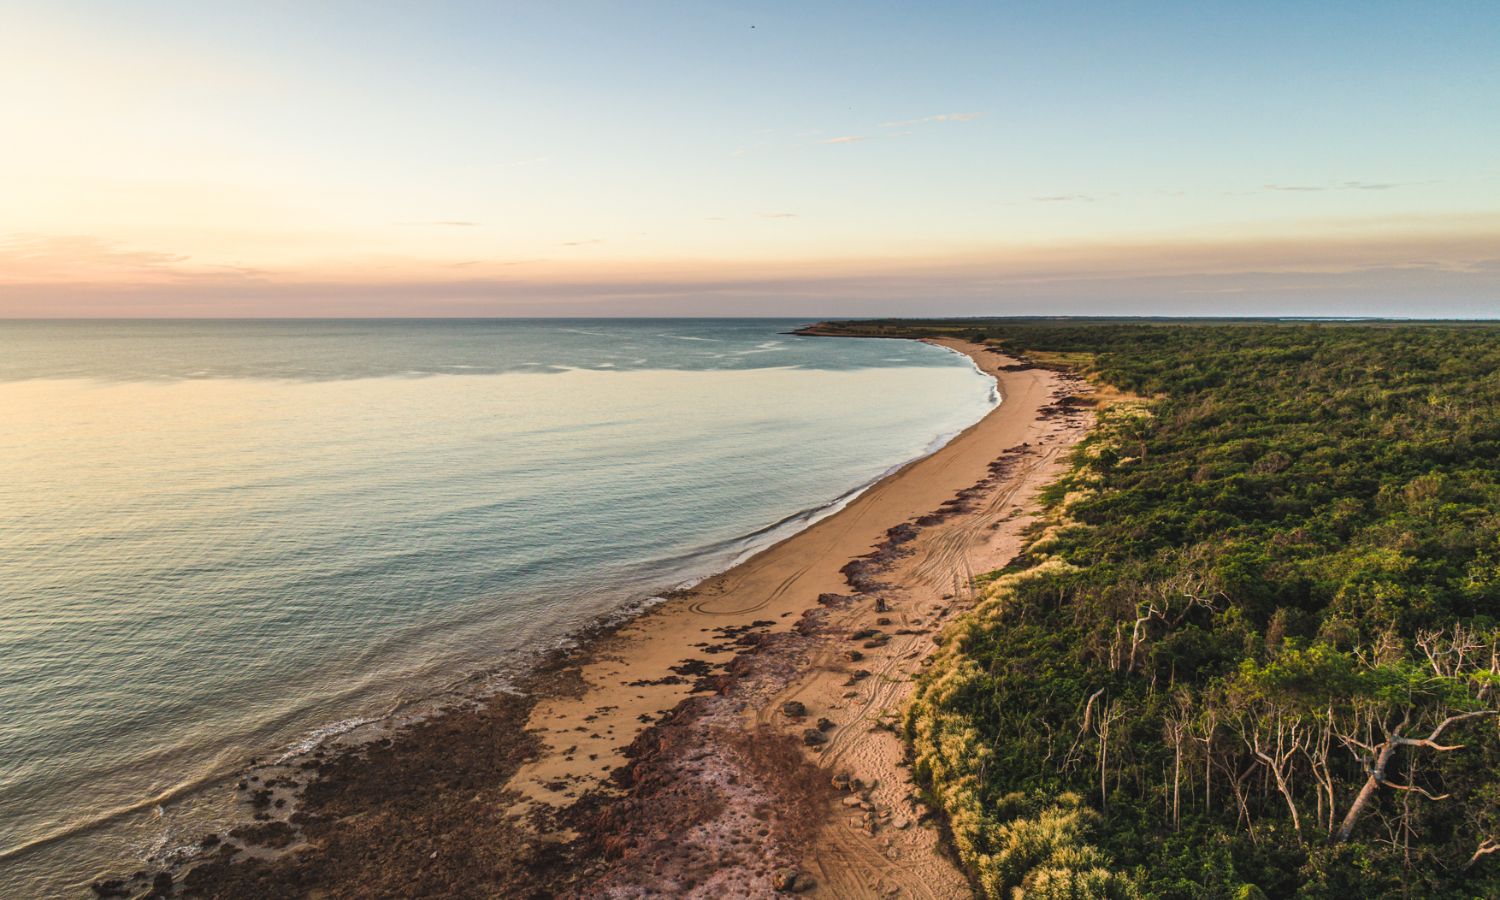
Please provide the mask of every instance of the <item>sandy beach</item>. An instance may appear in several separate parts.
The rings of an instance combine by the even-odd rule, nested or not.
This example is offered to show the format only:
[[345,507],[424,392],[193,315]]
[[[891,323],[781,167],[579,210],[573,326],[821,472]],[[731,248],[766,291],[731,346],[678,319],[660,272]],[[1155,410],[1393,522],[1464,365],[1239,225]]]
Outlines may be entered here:
[[550,662],[515,695],[502,695],[413,724],[385,740],[297,764],[315,778],[285,777],[290,814],[261,810],[259,823],[215,844],[211,862],[194,867],[184,882],[190,896],[251,896],[273,891],[309,896],[770,896],[788,889],[820,896],[964,897],[972,891],[940,845],[942,825],[917,797],[898,734],[900,711],[943,623],[971,603],[971,577],[1005,564],[1019,548],[1036,492],[1057,474],[1091,421],[1083,382],[960,340],[942,340],[996,379],[1003,403],[936,452],[884,478],[838,513]]

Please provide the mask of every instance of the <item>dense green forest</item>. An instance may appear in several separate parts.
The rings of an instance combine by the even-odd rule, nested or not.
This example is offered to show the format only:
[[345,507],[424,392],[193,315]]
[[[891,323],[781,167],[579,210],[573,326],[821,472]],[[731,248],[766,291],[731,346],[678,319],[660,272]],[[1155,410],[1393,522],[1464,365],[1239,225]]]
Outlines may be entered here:
[[1100,406],[1097,426],[1077,451],[1072,469],[1046,496],[1047,513],[1021,560],[985,578],[984,601],[948,631],[905,725],[919,774],[948,817],[955,846],[988,897],[1500,897],[1500,575],[1500,329],[1479,325],[997,321],[978,323],[859,323],[863,333],[952,334],[983,340],[1040,365],[1066,365],[1141,399]]

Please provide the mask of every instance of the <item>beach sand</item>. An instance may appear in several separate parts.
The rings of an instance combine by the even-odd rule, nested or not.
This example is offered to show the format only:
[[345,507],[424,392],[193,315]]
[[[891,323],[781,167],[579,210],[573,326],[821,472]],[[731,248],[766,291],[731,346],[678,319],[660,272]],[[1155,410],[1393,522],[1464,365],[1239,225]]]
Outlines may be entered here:
[[1018,551],[1037,491],[1063,470],[1067,452],[1093,421],[1088,406],[1063,399],[1088,393],[1088,385],[1056,371],[1023,365],[994,351],[958,340],[941,340],[997,379],[1003,404],[934,453],[884,478],[836,514],[590,641],[577,653],[538,672],[522,696],[504,696],[409,727],[392,742],[305,767],[318,769],[275,853],[257,851],[255,861],[227,841],[213,862],[190,873],[187,885],[203,896],[243,896],[280,890],[312,896],[377,896],[407,892],[469,896],[772,896],[780,882],[818,896],[967,897],[971,888],[941,846],[941,821],[918,799],[899,736],[899,715],[943,623],[972,603],[972,576],[1002,566]]

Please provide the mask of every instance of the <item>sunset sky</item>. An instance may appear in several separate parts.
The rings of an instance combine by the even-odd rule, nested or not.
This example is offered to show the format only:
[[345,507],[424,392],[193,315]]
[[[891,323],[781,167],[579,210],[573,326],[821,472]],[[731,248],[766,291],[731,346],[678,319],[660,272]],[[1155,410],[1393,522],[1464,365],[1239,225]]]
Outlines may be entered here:
[[526,2],[0,2],[0,316],[255,315],[774,315],[1114,313],[1500,316],[1500,2],[1062,2],[904,3]]

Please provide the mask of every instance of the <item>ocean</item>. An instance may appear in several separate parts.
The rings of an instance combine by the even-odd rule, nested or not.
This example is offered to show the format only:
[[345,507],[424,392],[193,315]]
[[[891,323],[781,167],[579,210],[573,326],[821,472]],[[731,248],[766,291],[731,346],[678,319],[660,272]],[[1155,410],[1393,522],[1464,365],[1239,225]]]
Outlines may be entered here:
[[724,568],[838,508],[863,487],[975,422],[997,402],[992,382],[959,354],[915,342],[791,337],[792,320],[576,320],[0,321],[0,882],[7,896],[81,896],[93,878],[138,870],[227,821],[234,774],[252,757],[287,750],[461,685],[493,687],[580,628]]

